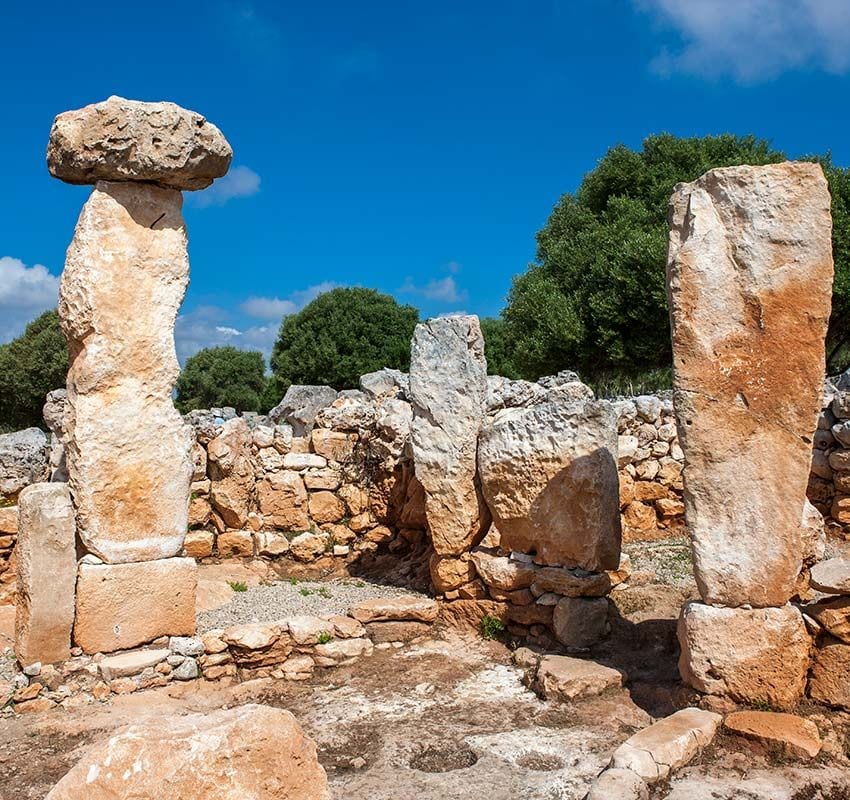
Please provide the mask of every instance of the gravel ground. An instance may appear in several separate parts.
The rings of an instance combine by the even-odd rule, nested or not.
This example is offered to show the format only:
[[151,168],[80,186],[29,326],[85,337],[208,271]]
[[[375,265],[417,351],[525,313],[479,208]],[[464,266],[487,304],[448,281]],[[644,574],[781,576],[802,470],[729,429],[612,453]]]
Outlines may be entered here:
[[242,592],[236,592],[232,601],[219,608],[201,613],[198,618],[199,632],[239,624],[257,622],[270,622],[296,615],[345,615],[350,606],[362,601],[378,597],[392,597],[415,594],[408,590],[356,580],[338,580],[315,582],[292,579],[254,587]]
[[690,543],[687,537],[683,536],[656,541],[636,541],[623,544],[623,549],[631,558],[633,572],[650,572],[655,574],[657,582],[672,586],[683,587],[691,586],[694,582]]

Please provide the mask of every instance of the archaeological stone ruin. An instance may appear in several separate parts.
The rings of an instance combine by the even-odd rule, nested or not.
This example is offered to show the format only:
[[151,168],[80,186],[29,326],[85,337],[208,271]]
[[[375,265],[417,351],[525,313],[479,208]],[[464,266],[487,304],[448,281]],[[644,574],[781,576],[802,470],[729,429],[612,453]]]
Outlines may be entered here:
[[[14,602],[16,677],[7,700],[16,713],[47,710],[190,681],[228,686],[256,680],[301,681],[452,631],[506,639],[526,685],[547,702],[563,703],[625,691],[631,675],[614,657],[617,635],[653,620],[627,621],[624,597],[650,580],[630,554],[687,537],[695,591],[676,588],[678,671],[675,708],[633,727],[592,782],[587,798],[641,797],[708,747],[719,730],[761,741],[771,723],[757,714],[792,711],[805,700],[842,713],[850,710],[850,557],[827,557],[827,537],[850,533],[850,378],[825,381],[824,349],[833,274],[829,191],[820,165],[800,162],[716,169],[675,189],[670,202],[667,280],[674,359],[674,392],[602,400],[569,369],[533,382],[488,375],[480,322],[474,315],[441,316],[416,325],[409,374],[387,368],[361,376],[358,389],[293,385],[267,415],[218,408],[179,414],[171,399],[178,372],[173,327],[190,276],[181,192],[205,188],[227,173],[233,153],[220,131],[202,116],[171,104],[111,99],[57,116],[48,143],[48,169],[61,181],[94,186],[77,222],[61,281],[59,315],[71,356],[67,382],[45,398],[45,426],[0,436],[0,603]],[[145,724],[89,751],[49,797],[75,797],[87,775],[105,798],[117,783],[103,766],[161,758],[174,747],[186,756],[173,778],[184,790],[197,782],[197,749],[216,738],[208,787],[239,746],[239,725],[270,726],[275,734],[250,745],[251,764],[277,792],[328,798],[315,747],[287,711],[248,705],[167,724]],[[348,581],[347,588],[380,588],[328,613],[253,614],[239,619],[218,611],[238,594],[307,581]],[[201,578],[238,564],[223,603],[204,605]],[[821,751],[814,725],[797,730],[794,753],[811,760]],[[287,777],[268,768],[272,757],[296,763]],[[166,778],[156,768],[144,774],[146,792]],[[300,587],[305,604],[329,589]],[[232,792],[251,791],[234,772]]]

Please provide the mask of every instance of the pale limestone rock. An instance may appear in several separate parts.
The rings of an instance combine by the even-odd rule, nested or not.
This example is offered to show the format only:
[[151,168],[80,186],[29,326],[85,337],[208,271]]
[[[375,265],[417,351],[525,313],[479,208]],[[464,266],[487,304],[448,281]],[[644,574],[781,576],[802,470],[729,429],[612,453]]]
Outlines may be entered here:
[[151,185],[99,182],[83,209],[67,256],[60,289],[59,314],[71,356],[64,424],[69,483],[77,512],[78,531],[85,547],[109,563],[168,558],[180,552],[188,518],[192,433],[173,405],[171,392],[179,370],[174,348],[173,324],[188,281],[188,261],[180,192]]
[[434,622],[439,612],[439,606],[437,602],[427,597],[407,595],[384,598],[376,598],[360,602],[349,609],[349,615],[361,623],[366,623],[378,621],[411,621]]
[[530,587],[538,571],[533,563],[520,562],[497,554],[496,548],[486,548],[479,546],[470,555],[478,573],[486,585],[504,592],[509,592]]
[[311,561],[325,553],[328,548],[328,544],[330,540],[327,534],[306,531],[291,539],[289,553],[298,560],[305,561]]
[[337,392],[332,387],[324,386],[292,385],[287,390],[281,402],[269,412],[268,417],[275,423],[285,422],[289,424],[293,433],[297,437],[308,435],[314,426],[317,413],[322,409],[330,405],[337,397]]
[[211,480],[210,496],[213,507],[228,527],[241,528],[246,524],[255,482],[251,456],[252,435],[245,419],[237,417],[224,423],[218,436],[209,442],[207,449],[208,457],[208,470]]
[[52,126],[47,152],[47,164],[51,175],[69,183],[92,184],[102,181],[145,181],[178,190],[194,190],[206,188],[217,178],[226,174],[232,158],[231,147],[216,126],[200,115],[169,102],[141,102],[113,96],[104,101],[58,115]]
[[506,409],[487,419],[481,431],[478,447],[478,462],[482,490],[502,538],[503,548],[533,553],[540,563],[571,566],[597,571],[616,568],[619,561],[621,534],[618,493],[616,412],[608,402],[558,401],[545,402],[525,408]]
[[374,648],[372,641],[368,639],[356,638],[336,640],[323,644],[317,644],[314,648],[316,664],[320,666],[332,666],[339,664],[351,663],[359,657],[371,655]]
[[74,641],[87,653],[107,652],[134,647],[165,635],[193,635],[195,631],[195,600],[197,584],[197,566],[192,558],[172,558],[161,560],[123,564],[80,564],[77,578],[76,613],[74,624]]
[[267,525],[287,531],[297,531],[309,528],[310,522],[308,511],[308,494],[302,478],[297,472],[287,470],[268,474],[256,484],[259,508]]
[[789,605],[777,608],[752,609],[722,608],[691,602],[683,608],[677,632],[681,650],[679,669],[684,681],[701,692],[725,696],[742,703],[767,703],[779,709],[792,708],[802,697],[809,665],[811,641],[799,610]]
[[19,525],[17,547],[17,599],[15,609],[15,655],[23,666],[39,661],[46,664],[64,661],[70,657],[71,633],[74,620],[74,599],[76,575],[75,528],[74,510],[67,485],[62,483],[35,483],[23,489],[19,497]]
[[632,770],[649,784],[664,780],[671,772],[686,764],[711,742],[722,720],[721,715],[695,708],[687,708],[676,712],[631,736],[613,753],[611,767]]
[[590,788],[585,800],[648,800],[649,796],[647,784],[640,776],[628,769],[610,768],[601,773],[594,781]]
[[424,488],[427,518],[434,550],[441,555],[457,555],[474,546],[483,536],[489,525],[489,514],[479,488],[476,473],[476,452],[479,432],[483,421],[487,390],[486,365],[483,340],[477,316],[457,316],[432,319],[416,326],[411,348],[410,393],[414,415],[411,427],[411,437],[416,477]]
[[7,497],[15,498],[23,488],[33,483],[49,480],[49,441],[41,429],[33,427],[20,431],[0,435],[0,499]]
[[318,762],[315,744],[306,736],[290,712],[262,705],[243,705],[232,709],[174,717],[160,716],[130,726],[89,747],[78,762],[48,794],[49,800],[110,800],[121,797],[153,798],[173,800],[198,800],[204,798],[267,800],[294,798],[301,800],[330,800],[326,774]]
[[322,469],[327,467],[327,459],[322,456],[312,453],[293,453],[287,453],[284,457],[284,467],[289,470]]
[[608,600],[603,597],[588,598],[578,597],[563,597],[555,607],[552,625],[555,634],[559,641],[568,648],[583,649],[591,647],[605,637],[607,626]]
[[108,682],[114,679],[136,675],[140,673],[146,668],[155,666],[169,657],[170,650],[166,648],[139,650],[130,651],[104,657],[97,665],[104,680]]
[[803,760],[810,760],[816,757],[820,751],[822,744],[818,730],[814,722],[791,714],[761,711],[738,711],[730,714],[724,719],[723,727],[727,733],[762,742],[772,747],[778,747],[784,755]]
[[811,456],[811,441],[820,408],[824,369],[824,341],[830,310],[832,278],[830,195],[821,167],[815,163],[791,163],[713,169],[694,183],[678,185],[671,199],[667,274],[672,324],[677,423],[686,462],[684,474],[686,516],[693,543],[695,575],[702,597],[708,604],[780,606],[792,595],[800,563],[800,526]]
[[257,552],[259,556],[273,557],[281,555],[289,551],[290,545],[289,541],[284,534],[266,531],[262,531],[254,534]]
[[286,622],[289,632],[296,645],[304,646],[318,644],[322,638],[329,637],[333,638],[335,631],[333,623],[315,616],[301,615],[286,618]]
[[821,512],[806,498],[804,505],[801,527],[802,564],[811,565],[819,561],[824,557],[826,546],[826,537],[824,521]]
[[65,388],[53,390],[47,393],[42,415],[46,425],[50,431],[49,480],[53,482],[67,482],[68,478],[64,441],[64,420],[67,392]]
[[830,594],[845,594],[850,595],[850,557],[844,556],[829,559],[815,564],[811,570],[811,586],[820,591]]
[[570,700],[580,697],[599,695],[609,689],[622,687],[625,675],[618,670],[591,661],[567,656],[547,655],[540,660],[536,676],[536,687],[546,699],[565,699]]

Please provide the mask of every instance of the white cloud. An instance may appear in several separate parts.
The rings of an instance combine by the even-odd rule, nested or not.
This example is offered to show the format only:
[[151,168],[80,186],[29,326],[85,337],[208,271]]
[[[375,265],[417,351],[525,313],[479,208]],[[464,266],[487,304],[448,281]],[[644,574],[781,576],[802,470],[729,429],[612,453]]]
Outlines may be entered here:
[[210,187],[191,196],[193,203],[199,207],[206,207],[214,205],[222,205],[232,199],[249,197],[257,194],[260,190],[261,177],[247,166],[238,166],[230,170],[228,174],[214,182]]
[[19,259],[4,255],[0,260],[0,343],[8,341],[21,334],[27,323],[49,308],[55,307],[58,299],[59,277],[51,274],[45,266],[38,264],[28,267]]
[[632,0],[638,8],[653,15],[661,25],[676,30],[681,40],[681,46],[673,50],[664,49],[653,62],[653,68],[663,74],[682,72],[713,78],[728,75],[745,84],[773,78],[789,69],[817,69],[840,75],[850,70],[850,4],[845,0],[691,0]]
[[297,310],[296,304],[291,300],[282,299],[275,297],[252,297],[240,304],[240,308],[245,314],[258,319],[279,320],[284,316],[293,313]]
[[460,302],[466,299],[467,295],[466,291],[458,289],[455,279],[450,275],[440,279],[434,279],[423,285],[416,285],[409,276],[399,290],[400,293],[420,296],[426,299],[452,303]]

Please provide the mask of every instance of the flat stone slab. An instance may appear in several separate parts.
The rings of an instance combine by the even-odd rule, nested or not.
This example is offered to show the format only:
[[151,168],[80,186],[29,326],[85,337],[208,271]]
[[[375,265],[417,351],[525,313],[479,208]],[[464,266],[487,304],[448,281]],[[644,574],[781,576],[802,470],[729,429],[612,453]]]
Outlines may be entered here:
[[364,601],[351,607],[348,614],[362,623],[382,621],[408,621],[435,622],[439,612],[439,606],[437,602],[429,598],[410,595],[392,598],[377,598]]
[[845,643],[850,645],[850,597],[839,597],[820,602],[808,604],[802,609],[805,614],[815,620],[831,635]]
[[648,800],[648,786],[637,774],[627,769],[610,768],[602,772],[594,781],[590,788],[585,800]]
[[198,113],[184,109],[170,102],[141,102],[113,96],[107,100],[57,115],[51,130],[47,152],[48,169],[53,176],[71,184],[93,184],[99,181],[148,181],[167,188],[196,190],[205,188],[228,171],[232,157],[232,149],[218,128]]
[[581,697],[598,695],[609,689],[622,687],[626,676],[620,671],[592,661],[565,656],[549,655],[541,660],[537,671],[536,686],[546,699],[566,699],[570,700]]
[[80,564],[77,581],[74,640],[87,653],[116,651],[138,646],[164,635],[186,636],[195,634],[195,602],[197,578],[197,566],[192,558],[172,558],[162,560],[123,564]]
[[155,666],[166,659],[170,654],[170,649],[137,650],[106,657],[99,662],[99,666],[103,679],[107,682],[117,678],[135,675],[147,668]]
[[805,760],[815,759],[821,749],[822,743],[816,725],[811,721],[792,714],[760,711],[739,711],[728,715],[724,721],[724,728],[728,733],[759,741],[766,744],[780,747],[785,755]]
[[813,588],[828,594],[850,594],[850,557],[837,557],[816,563],[811,569],[810,583]]
[[611,767],[632,770],[648,783],[664,780],[672,771],[686,764],[703,748],[711,742],[722,720],[721,715],[695,708],[686,708],[667,717],[634,734],[615,751],[612,757]]

